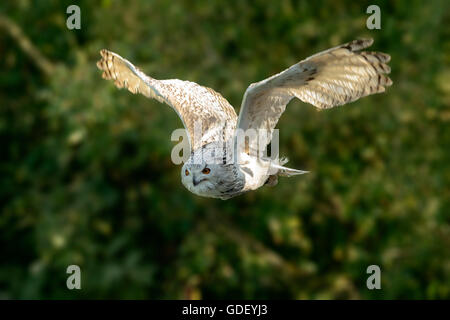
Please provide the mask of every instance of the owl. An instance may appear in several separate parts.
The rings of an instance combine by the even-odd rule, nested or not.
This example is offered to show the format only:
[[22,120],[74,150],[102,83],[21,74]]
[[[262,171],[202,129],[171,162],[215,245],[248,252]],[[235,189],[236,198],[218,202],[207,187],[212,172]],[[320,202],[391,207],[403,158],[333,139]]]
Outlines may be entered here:
[[101,58],[97,63],[104,79],[113,80],[117,88],[125,88],[135,94],[139,93],[149,98],[155,99],[172,107],[181,119],[186,130],[190,148],[189,157],[181,167],[181,182],[188,190],[197,195],[225,200],[266,185],[277,185],[278,176],[292,176],[307,173],[304,171],[285,167],[287,160],[279,157],[267,156],[267,145],[271,142],[275,128],[279,119],[292,99],[297,98],[320,109],[326,109],[352,102],[368,95],[384,92],[385,88],[392,85],[392,81],[386,74],[390,74],[390,68],[387,64],[390,60],[388,53],[361,51],[374,43],[372,39],[357,40],[323,51],[297,63],[279,73],[259,82],[251,84],[245,92],[238,117],[228,101],[216,91],[193,82],[175,79],[165,80],[158,80],[146,75],[130,62],[117,54],[104,49],[100,51]]

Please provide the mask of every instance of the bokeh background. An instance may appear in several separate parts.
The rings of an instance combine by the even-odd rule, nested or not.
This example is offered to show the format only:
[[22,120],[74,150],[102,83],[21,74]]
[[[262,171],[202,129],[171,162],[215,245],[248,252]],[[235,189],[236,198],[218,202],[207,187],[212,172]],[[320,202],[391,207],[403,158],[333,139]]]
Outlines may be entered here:
[[[106,298],[129,299],[285,298],[292,299],[450,299],[450,10],[448,0],[422,1],[200,1],[42,1],[20,0],[0,2],[0,299],[89,299]],[[390,53],[394,85],[385,94],[372,96],[346,106],[322,112],[299,101],[291,102],[280,122],[280,154],[290,157],[290,167],[312,171],[303,177],[281,178],[278,186],[264,188],[227,201],[201,198],[189,193],[180,182],[180,167],[171,164],[171,132],[183,124],[169,107],[116,88],[102,78],[95,65],[100,49],[107,48],[129,59],[154,78],[176,78],[194,81],[220,91],[238,111],[246,86],[282,70],[311,54],[363,36],[376,39],[371,49]],[[66,268],[73,263],[82,267],[82,290],[66,289]],[[382,30],[366,29],[366,9],[371,3],[381,6]],[[366,267],[372,264],[381,266],[382,290],[366,289]],[[73,3],[81,7],[81,30],[66,29],[66,7]]]

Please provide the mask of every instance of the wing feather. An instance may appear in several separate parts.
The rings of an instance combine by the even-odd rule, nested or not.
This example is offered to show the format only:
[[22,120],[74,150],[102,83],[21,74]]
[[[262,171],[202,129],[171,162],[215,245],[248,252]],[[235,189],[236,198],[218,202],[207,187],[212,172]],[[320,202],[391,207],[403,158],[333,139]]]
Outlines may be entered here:
[[[232,137],[237,121],[237,116],[233,108],[224,97],[212,89],[197,84],[189,81],[182,81],[177,79],[165,80],[157,80],[146,75],[130,62],[119,55],[105,49],[100,51],[102,59],[97,62],[97,67],[103,71],[102,78],[109,80],[113,80],[117,88],[125,88],[134,94],[140,93],[149,98],[155,99],[162,103],[166,103],[176,111],[182,122],[188,132],[188,136],[192,150],[194,150],[208,143],[216,140],[225,136],[225,138]],[[201,132],[195,133],[195,128],[201,128]]]
[[392,85],[392,81],[386,74],[390,73],[390,68],[387,64],[390,60],[390,55],[379,52],[359,51],[373,44],[372,38],[367,40],[356,40],[314,55],[271,77],[257,83],[251,84],[245,92],[238,121],[238,129],[264,129],[259,147],[257,139],[250,139],[249,146],[245,146],[245,150],[250,149],[261,154],[271,139],[273,131],[278,121],[291,99],[296,98],[313,105],[320,109],[325,109],[349,103],[367,95],[384,92],[386,87]]

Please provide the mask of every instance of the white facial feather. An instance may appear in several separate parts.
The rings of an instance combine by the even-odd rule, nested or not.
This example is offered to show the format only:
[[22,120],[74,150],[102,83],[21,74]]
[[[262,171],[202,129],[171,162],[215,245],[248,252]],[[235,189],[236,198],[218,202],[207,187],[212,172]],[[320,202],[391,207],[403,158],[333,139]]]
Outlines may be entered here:
[[238,166],[224,160],[223,148],[213,148],[218,145],[213,143],[202,148],[198,149],[193,152],[188,160],[183,166],[181,172],[182,183],[187,189],[193,193],[201,196],[226,199],[233,195],[237,195],[243,189],[245,182],[244,176],[240,171]]

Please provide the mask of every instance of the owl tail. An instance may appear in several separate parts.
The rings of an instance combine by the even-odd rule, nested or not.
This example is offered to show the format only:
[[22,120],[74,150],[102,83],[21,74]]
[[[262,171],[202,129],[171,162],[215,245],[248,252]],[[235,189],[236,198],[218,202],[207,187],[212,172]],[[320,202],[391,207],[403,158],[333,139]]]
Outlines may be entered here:
[[271,172],[275,172],[279,176],[284,176],[288,177],[303,174],[310,172],[286,167],[282,166],[288,162],[288,158],[281,158],[276,162],[272,162],[270,166]]

